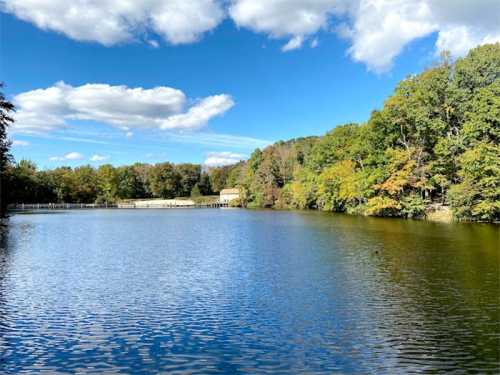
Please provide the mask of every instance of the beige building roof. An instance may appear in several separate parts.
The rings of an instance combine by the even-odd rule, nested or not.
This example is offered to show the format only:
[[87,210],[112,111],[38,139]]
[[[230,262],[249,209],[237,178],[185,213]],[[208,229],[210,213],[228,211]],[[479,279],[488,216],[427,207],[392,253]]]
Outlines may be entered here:
[[228,189],[224,189],[220,191],[220,194],[223,195],[234,194],[238,194],[238,196],[240,192],[238,188],[232,188]]

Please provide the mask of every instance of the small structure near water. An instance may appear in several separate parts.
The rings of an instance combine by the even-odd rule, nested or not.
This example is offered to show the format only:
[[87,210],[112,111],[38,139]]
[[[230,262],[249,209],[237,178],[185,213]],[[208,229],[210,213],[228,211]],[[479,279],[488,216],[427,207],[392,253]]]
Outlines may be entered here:
[[220,191],[220,199],[219,199],[221,203],[228,203],[232,201],[232,200],[239,199],[240,197],[240,190],[237,188],[230,188],[228,189],[224,189]]

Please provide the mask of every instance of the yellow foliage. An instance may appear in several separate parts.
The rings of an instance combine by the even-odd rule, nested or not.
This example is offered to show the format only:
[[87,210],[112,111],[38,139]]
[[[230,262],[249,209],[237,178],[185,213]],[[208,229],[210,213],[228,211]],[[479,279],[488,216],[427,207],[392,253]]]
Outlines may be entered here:
[[368,200],[365,212],[366,215],[373,216],[393,216],[398,214],[402,207],[398,201],[387,197],[377,196]]
[[416,187],[423,181],[421,181],[415,177],[415,169],[417,165],[416,160],[412,157],[415,153],[414,149],[407,150],[397,149],[390,149],[385,153],[389,158],[388,171],[390,175],[384,182],[375,186],[375,188],[386,192],[391,196],[398,196],[407,187]]
[[362,195],[362,184],[361,177],[356,171],[354,162],[350,160],[345,160],[336,163],[324,170],[319,177],[318,184],[318,201],[321,208],[325,210],[344,209],[346,205],[361,199]]

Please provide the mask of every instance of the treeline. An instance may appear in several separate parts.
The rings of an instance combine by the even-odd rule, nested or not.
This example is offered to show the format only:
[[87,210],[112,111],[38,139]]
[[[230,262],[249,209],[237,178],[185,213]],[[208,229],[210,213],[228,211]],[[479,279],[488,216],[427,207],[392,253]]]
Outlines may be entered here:
[[86,203],[112,203],[117,201],[129,199],[154,198],[199,197],[197,196],[216,194],[229,182],[228,167],[211,168],[203,172],[201,165],[188,163],[174,164],[167,162],[155,164],[145,164],[137,163],[133,165],[117,167],[107,164],[96,168],[87,165],[74,168],[62,167],[50,170],[38,170],[35,164],[25,159],[7,168],[6,177],[8,184],[7,195],[10,203],[52,203],[63,202]]
[[441,64],[400,82],[393,95],[386,100],[382,109],[372,113],[367,123],[338,126],[322,137],[301,139],[278,143],[263,150],[256,150],[247,162],[233,168],[231,175],[238,176],[236,184],[242,188],[241,205],[246,207],[307,208],[379,216],[422,217],[430,206],[450,206],[456,218],[486,221],[500,221],[500,43],[475,48],[465,57],[452,64],[445,55]]
[[6,168],[11,202],[111,202],[118,199],[204,195],[216,193],[225,187],[240,187],[241,198],[237,204],[246,207],[313,209],[379,216],[422,217],[430,207],[451,207],[455,216],[460,219],[491,221],[500,221],[500,44],[496,43],[472,49],[468,56],[453,63],[445,56],[440,64],[401,81],[381,110],[374,111],[366,123],[338,126],[324,136],[303,138],[277,143],[262,150],[257,149],[246,162],[203,172],[199,165],[162,163],[153,165],[141,164],[115,168],[108,164],[95,169],[88,166],[37,171],[34,165],[26,160]]

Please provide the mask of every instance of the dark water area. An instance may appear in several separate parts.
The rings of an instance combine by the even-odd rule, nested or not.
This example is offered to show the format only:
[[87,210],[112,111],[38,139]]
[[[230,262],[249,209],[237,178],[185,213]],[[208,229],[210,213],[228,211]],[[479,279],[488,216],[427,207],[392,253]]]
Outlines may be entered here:
[[54,214],[21,214],[12,216],[0,242],[0,373],[117,373],[140,374],[173,373],[186,374],[201,373],[257,374],[274,373],[355,373],[492,373],[500,373],[500,227],[480,224],[448,224],[356,217],[321,213],[235,210],[171,210],[77,210]]

